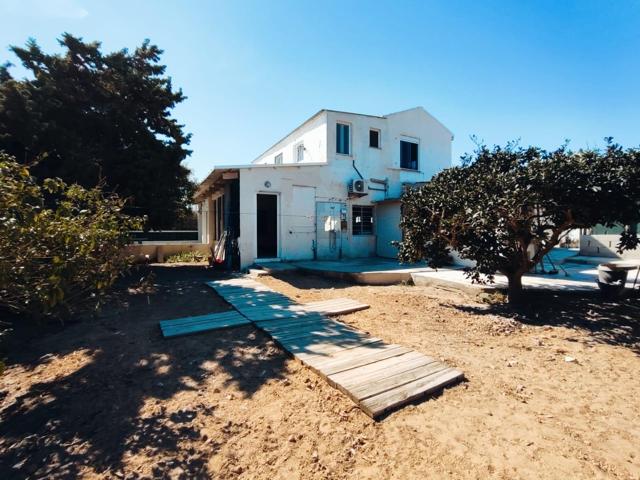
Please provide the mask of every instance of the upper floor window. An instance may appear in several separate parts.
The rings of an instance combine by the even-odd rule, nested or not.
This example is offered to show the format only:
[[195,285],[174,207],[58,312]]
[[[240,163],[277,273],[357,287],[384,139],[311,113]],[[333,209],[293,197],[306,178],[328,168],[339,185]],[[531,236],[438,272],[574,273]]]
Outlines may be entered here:
[[304,160],[304,150],[305,152],[304,144],[301,143],[296,145],[295,150],[295,154],[296,162],[303,162]]
[[418,143],[401,140],[400,143],[400,167],[406,169],[418,170]]
[[277,164],[282,164],[283,162],[283,155],[281,152],[274,157],[274,163]]
[[380,148],[380,130],[374,129],[370,129],[369,132],[369,146],[372,148]]
[[352,210],[352,235],[373,235],[373,207],[367,206],[353,205]]
[[341,154],[350,155],[350,125],[348,124],[336,123],[336,153]]

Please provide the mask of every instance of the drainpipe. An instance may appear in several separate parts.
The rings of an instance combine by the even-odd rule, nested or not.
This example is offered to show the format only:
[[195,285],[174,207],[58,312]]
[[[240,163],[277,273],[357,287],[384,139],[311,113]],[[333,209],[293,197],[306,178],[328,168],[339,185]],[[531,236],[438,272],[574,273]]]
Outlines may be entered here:
[[364,178],[360,172],[357,168],[355,164],[355,158],[352,162],[353,169],[354,169],[360,178],[360,179],[364,180]]

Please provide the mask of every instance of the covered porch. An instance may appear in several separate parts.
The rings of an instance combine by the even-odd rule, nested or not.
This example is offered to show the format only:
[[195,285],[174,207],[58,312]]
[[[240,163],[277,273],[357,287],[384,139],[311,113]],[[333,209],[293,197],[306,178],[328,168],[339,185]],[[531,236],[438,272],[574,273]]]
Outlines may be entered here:
[[209,246],[214,256],[214,261],[227,269],[233,269],[238,268],[240,263],[237,240],[240,234],[239,170],[235,168],[222,168],[213,170],[205,180],[200,185],[194,196],[194,200],[197,204],[198,236],[200,243]]

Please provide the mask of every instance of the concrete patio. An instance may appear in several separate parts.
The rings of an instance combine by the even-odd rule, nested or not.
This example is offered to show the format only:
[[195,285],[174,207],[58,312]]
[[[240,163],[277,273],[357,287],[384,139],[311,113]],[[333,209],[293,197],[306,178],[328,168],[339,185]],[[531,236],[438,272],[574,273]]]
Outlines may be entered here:
[[[523,287],[527,290],[544,290],[558,292],[595,292],[599,290],[597,282],[598,278],[597,266],[585,264],[564,263],[558,273],[554,274],[545,273],[533,274],[526,274],[523,278]],[[495,283],[485,285],[472,283],[466,276],[462,268],[444,268],[411,274],[415,284],[421,286],[433,286],[460,290],[472,295],[476,295],[483,292],[491,292],[507,288],[507,278],[499,274],[495,276]],[[637,270],[629,271],[626,287],[632,288],[636,277]]]
[[[351,259],[281,262],[265,262],[256,264],[263,270],[270,273],[295,270],[349,281],[360,284],[371,285],[391,285],[411,281],[420,286],[431,286],[459,290],[472,295],[484,292],[491,292],[507,288],[507,279],[502,275],[495,275],[495,283],[485,285],[472,283],[466,276],[462,266],[454,266],[435,270],[422,263],[408,265],[399,263],[395,260],[377,257]],[[559,273],[531,273],[523,276],[523,285],[525,289],[557,291],[594,292],[598,291],[597,279],[598,279],[597,265],[601,263],[613,263],[639,266],[640,262],[604,257],[585,257],[577,256],[577,249],[556,248],[549,254],[551,262],[545,261],[545,270],[551,270],[554,265]],[[631,270],[628,275],[627,287],[632,288],[638,270]]]

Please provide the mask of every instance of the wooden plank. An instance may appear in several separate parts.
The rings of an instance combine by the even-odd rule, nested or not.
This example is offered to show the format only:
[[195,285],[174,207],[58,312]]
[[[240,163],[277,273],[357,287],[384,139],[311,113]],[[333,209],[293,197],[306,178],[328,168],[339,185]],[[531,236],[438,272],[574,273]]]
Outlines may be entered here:
[[343,327],[318,324],[311,324],[303,328],[292,331],[268,332],[271,336],[279,341],[294,341],[301,338],[311,337],[339,339],[348,337],[351,338],[363,338],[367,336],[356,330]]
[[313,367],[318,368],[324,375],[328,376],[377,362],[384,359],[402,355],[411,351],[410,349],[397,345],[392,345],[384,344],[379,348],[370,348],[364,347],[359,354],[356,348],[352,353],[341,355],[337,355],[318,362]]
[[168,320],[159,321],[160,326],[178,326],[178,325],[195,323],[205,321],[212,321],[230,319],[245,318],[234,310],[229,310],[229,311],[213,313],[201,315]]
[[300,351],[296,353],[291,352],[295,357],[309,365],[314,365],[318,363],[336,358],[338,356],[347,356],[350,350],[362,350],[370,347],[375,348],[378,346],[385,346],[384,342],[378,338],[372,337],[371,341],[368,340],[361,345],[356,345],[348,347],[344,347],[328,352],[308,352]]
[[255,322],[269,318],[277,318],[281,319],[290,318],[296,315],[292,312],[275,310],[269,311],[253,311],[249,308],[238,310],[244,315],[251,320]]
[[432,376],[424,377],[415,381],[392,390],[387,391],[381,394],[367,398],[359,403],[360,406],[370,417],[375,418],[388,411],[399,407],[420,397],[425,396],[440,390],[449,385],[462,379],[465,375],[458,370],[450,368]]
[[281,325],[276,322],[270,322],[266,327],[260,326],[270,333],[294,333],[299,330],[304,330],[316,326],[316,327],[333,328],[347,328],[353,330],[353,328],[341,323],[335,322],[325,317],[311,318],[311,319],[304,317],[302,319],[294,318],[295,322],[293,323],[289,322],[285,319],[281,320],[284,322],[287,321],[287,325]]
[[337,299],[333,299],[303,304],[297,307],[296,308],[302,311],[317,312],[327,315],[338,315],[350,313],[369,308],[369,305],[364,304],[354,300],[346,298],[339,298]]
[[258,327],[263,329],[266,331],[274,331],[282,328],[286,328],[311,322],[320,321],[326,321],[327,318],[318,314],[310,314],[300,314],[289,318],[269,319],[256,321],[254,322]]
[[293,332],[270,333],[270,335],[282,342],[289,344],[295,343],[299,344],[321,340],[324,338],[331,338],[333,342],[339,343],[345,341],[351,341],[355,339],[364,339],[370,336],[353,329],[341,329],[328,327],[317,329],[313,327],[310,329],[304,329]]
[[397,372],[392,375],[384,376],[375,380],[370,380],[357,385],[349,384],[344,386],[349,390],[354,399],[362,400],[374,396],[412,382],[421,378],[427,377],[449,368],[448,366],[440,362],[433,362],[411,369]]
[[330,328],[325,325],[323,320],[309,320],[295,325],[296,329],[291,328],[289,329],[283,329],[269,328],[259,327],[264,331],[273,336],[280,336],[282,337],[302,331],[306,331],[300,327],[306,326],[309,329],[318,328],[316,329],[326,328]]
[[358,347],[372,343],[381,342],[381,338],[369,337],[361,340],[351,340],[340,343],[339,344],[334,342],[322,343],[318,342],[317,339],[309,342],[294,342],[280,343],[289,351],[296,356],[300,353],[322,354],[329,355],[340,351]]
[[260,325],[261,328],[268,328],[272,326],[278,326],[298,323],[306,319],[320,319],[327,320],[326,316],[313,312],[309,313],[305,312],[293,312],[296,314],[294,316],[287,318],[275,318],[267,319],[256,321],[256,323]]
[[239,309],[243,309],[250,310],[257,313],[268,313],[272,311],[281,312],[286,312],[296,316],[300,315],[305,313],[293,311],[288,304],[276,303],[261,303],[242,302],[240,303],[235,303],[233,308]]
[[224,298],[230,301],[241,301],[247,299],[260,300],[264,301],[272,299],[287,301],[291,301],[289,298],[283,295],[271,292],[257,293],[254,292],[250,293],[242,293],[227,295],[225,293]]
[[386,359],[353,369],[344,371],[336,374],[332,374],[330,378],[333,382],[338,383],[346,387],[353,387],[376,380],[392,376],[407,370],[421,366],[428,363],[435,363],[434,359],[425,356],[413,350],[402,355],[391,357]]
[[339,330],[320,328],[299,331],[294,334],[280,333],[269,333],[273,338],[284,345],[302,344],[302,342],[322,343],[333,342],[343,342],[347,341],[351,342],[365,339],[369,335],[363,335],[357,331]]
[[207,331],[223,329],[243,325],[248,325],[251,323],[243,319],[230,320],[214,322],[199,323],[174,327],[164,327],[161,329],[164,337],[166,338],[191,334]]
[[246,310],[250,309],[256,313],[264,313],[272,311],[288,312],[292,315],[299,315],[299,313],[292,310],[289,305],[283,305],[283,302],[270,302],[266,303],[260,302],[236,302],[230,301],[231,305],[238,310]]

